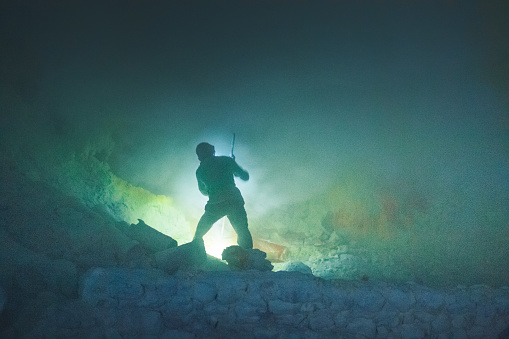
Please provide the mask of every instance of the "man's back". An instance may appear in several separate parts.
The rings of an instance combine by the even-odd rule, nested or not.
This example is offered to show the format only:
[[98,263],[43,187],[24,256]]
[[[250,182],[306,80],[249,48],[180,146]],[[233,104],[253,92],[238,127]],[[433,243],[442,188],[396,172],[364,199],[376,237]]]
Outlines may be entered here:
[[196,172],[199,188],[202,194],[209,196],[209,201],[214,202],[218,200],[222,200],[231,198],[242,199],[238,190],[235,185],[234,176],[237,176],[244,180],[248,180],[249,176],[247,172],[242,169],[232,158],[224,156],[212,156],[203,160]]

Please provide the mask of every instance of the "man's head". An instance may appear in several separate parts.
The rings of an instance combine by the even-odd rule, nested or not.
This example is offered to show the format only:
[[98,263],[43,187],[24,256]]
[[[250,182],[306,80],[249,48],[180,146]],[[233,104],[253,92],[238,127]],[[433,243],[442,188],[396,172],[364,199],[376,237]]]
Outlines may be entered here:
[[198,157],[199,160],[202,161],[207,158],[215,155],[215,150],[214,146],[208,143],[204,142],[201,142],[196,148],[196,153]]

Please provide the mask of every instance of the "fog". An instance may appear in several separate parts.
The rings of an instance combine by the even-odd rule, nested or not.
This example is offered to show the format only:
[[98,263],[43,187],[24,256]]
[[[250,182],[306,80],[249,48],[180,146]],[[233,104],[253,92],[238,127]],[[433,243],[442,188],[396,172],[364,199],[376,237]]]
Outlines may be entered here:
[[[13,2],[1,5],[2,150],[16,168],[33,178],[66,190],[65,173],[75,182],[86,182],[67,167],[70,158],[93,159],[95,166],[136,187],[171,198],[175,208],[193,228],[207,199],[199,194],[194,173],[198,164],[193,148],[202,140],[216,145],[216,154],[230,154],[232,134],[236,133],[235,155],[239,164],[251,173],[251,181],[238,184],[243,193],[253,232],[270,234],[269,240],[281,243],[285,231],[319,234],[320,220],[329,211],[335,213],[334,228],[367,236],[394,236],[401,231],[413,232],[406,251],[424,253],[423,243],[444,239],[436,248],[452,247],[435,259],[439,261],[460,247],[479,251],[459,254],[474,271],[489,261],[494,272],[507,263],[508,207],[508,58],[506,4],[445,1],[362,2],[358,1],[229,1],[213,2],[189,1],[152,2],[52,1],[47,3]],[[69,194],[90,196],[100,192],[79,193],[77,189]],[[93,182],[96,172],[82,168]],[[499,284],[508,277],[498,276]]]

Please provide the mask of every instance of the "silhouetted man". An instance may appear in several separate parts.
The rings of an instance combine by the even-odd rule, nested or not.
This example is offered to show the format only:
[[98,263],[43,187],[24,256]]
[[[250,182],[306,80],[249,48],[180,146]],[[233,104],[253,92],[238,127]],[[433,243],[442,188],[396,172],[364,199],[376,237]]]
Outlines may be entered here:
[[200,165],[196,171],[196,175],[200,192],[209,198],[205,208],[205,212],[201,218],[197,226],[193,241],[200,239],[209,231],[213,224],[226,215],[237,234],[237,242],[239,246],[245,249],[251,249],[253,246],[252,237],[248,227],[247,215],[244,206],[244,201],[240,191],[235,185],[234,176],[239,178],[245,181],[249,180],[249,174],[237,164],[233,158],[225,156],[215,156],[215,151],[214,146],[204,142],[199,144],[196,149],[196,153],[200,161]]

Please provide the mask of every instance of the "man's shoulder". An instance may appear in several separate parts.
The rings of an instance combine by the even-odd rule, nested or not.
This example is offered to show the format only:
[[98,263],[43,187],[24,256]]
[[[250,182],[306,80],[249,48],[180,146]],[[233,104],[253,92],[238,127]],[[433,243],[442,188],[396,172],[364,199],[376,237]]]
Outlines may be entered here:
[[227,156],[215,156],[205,160],[207,161],[202,161],[197,169],[197,172],[202,171],[207,168],[213,168],[219,166],[231,166],[231,164],[235,162],[234,161],[233,159]]
[[217,161],[226,162],[233,162],[233,159],[231,157],[227,156],[216,156]]

